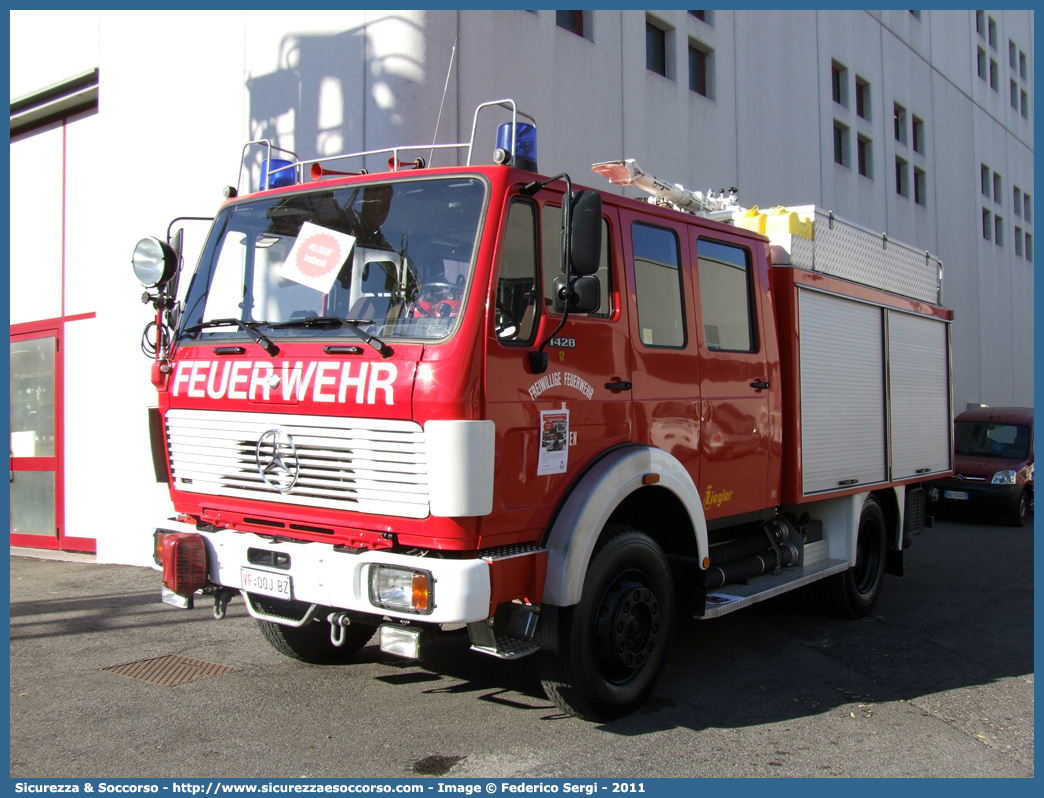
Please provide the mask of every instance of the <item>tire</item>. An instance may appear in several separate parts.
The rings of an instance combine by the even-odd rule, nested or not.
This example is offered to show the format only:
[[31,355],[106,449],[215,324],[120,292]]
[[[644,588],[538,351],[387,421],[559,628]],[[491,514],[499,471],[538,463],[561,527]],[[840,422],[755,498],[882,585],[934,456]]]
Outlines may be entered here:
[[887,550],[887,526],[882,508],[875,496],[869,496],[864,504],[860,517],[857,539],[856,563],[854,567],[816,583],[817,592],[823,609],[840,618],[856,619],[864,617],[870,613],[877,602],[884,579]]
[[345,641],[341,647],[333,646],[330,637],[330,623],[325,620],[313,620],[301,627],[297,628],[258,619],[257,623],[263,636],[276,651],[288,657],[312,664],[342,664],[348,662],[372,637],[376,630],[375,626],[353,623],[345,629]]
[[590,721],[608,721],[628,714],[639,708],[654,690],[665,665],[674,621],[674,590],[667,559],[652,538],[630,527],[607,526],[589,564],[579,604],[559,610],[559,654],[540,653],[539,669],[545,693],[564,712]]
[[1024,489],[1020,493],[1009,514],[1008,521],[1009,525],[1015,527],[1024,527],[1029,514],[1031,502],[1028,492]]

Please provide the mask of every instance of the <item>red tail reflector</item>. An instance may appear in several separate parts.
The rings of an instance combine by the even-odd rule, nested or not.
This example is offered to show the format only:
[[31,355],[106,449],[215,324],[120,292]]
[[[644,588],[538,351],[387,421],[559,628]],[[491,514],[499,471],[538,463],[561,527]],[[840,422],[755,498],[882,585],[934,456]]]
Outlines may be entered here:
[[187,597],[205,586],[207,573],[206,551],[203,537],[196,533],[172,533],[164,536],[162,541],[163,585],[176,594]]

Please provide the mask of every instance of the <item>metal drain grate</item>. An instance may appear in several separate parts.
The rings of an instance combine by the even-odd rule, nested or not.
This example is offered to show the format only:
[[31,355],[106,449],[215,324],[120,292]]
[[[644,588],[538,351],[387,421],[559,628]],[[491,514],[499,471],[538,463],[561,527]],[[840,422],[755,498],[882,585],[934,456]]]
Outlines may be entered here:
[[104,671],[118,674],[164,686],[174,686],[205,677],[238,671],[240,669],[175,655],[161,657],[105,668]]

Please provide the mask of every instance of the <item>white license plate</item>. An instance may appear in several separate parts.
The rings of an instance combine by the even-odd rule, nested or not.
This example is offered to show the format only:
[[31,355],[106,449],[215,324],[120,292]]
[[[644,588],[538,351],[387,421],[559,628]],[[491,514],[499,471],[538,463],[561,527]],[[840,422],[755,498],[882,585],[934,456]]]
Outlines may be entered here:
[[944,499],[968,501],[969,497],[969,492],[946,490],[944,493]]
[[241,580],[243,589],[251,593],[288,600],[292,599],[291,579],[289,575],[278,574],[249,568],[241,567]]

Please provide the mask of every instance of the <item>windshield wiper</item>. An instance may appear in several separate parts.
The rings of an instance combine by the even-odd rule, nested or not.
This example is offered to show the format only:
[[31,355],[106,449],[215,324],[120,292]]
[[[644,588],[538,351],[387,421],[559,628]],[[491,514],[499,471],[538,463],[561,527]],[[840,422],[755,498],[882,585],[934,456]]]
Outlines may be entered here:
[[358,325],[374,323],[372,319],[347,319],[336,316],[309,316],[268,325],[273,329],[295,327],[344,327],[373,348],[385,359],[394,353],[392,348],[376,337],[370,335],[361,329]]
[[235,318],[224,318],[211,320],[187,327],[182,332],[186,334],[192,334],[197,333],[204,329],[223,326],[236,326],[241,330],[245,332],[268,354],[273,357],[280,352],[276,344],[255,329],[257,325],[266,324],[265,322],[253,322],[249,323]]

